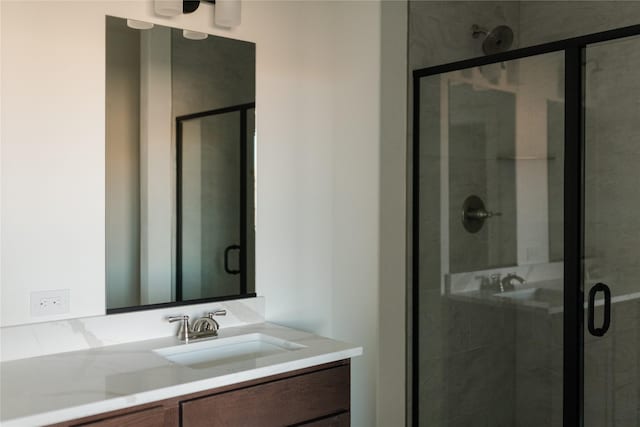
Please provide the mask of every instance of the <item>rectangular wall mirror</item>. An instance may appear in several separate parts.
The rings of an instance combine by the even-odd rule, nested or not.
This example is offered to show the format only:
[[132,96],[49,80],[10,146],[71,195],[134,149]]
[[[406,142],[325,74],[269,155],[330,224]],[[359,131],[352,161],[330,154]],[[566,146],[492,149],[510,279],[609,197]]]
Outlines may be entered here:
[[149,24],[107,16],[106,29],[106,297],[108,314],[164,304],[179,304],[205,300],[224,300],[255,295],[254,263],[255,221],[255,44],[246,42],[155,25],[148,29]]

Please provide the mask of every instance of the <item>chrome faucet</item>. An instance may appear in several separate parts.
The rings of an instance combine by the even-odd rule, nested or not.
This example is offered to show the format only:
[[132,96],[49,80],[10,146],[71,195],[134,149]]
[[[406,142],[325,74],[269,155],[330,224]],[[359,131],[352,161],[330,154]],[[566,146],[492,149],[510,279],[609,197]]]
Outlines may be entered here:
[[480,289],[484,291],[501,292],[501,274],[497,273],[489,276],[476,276],[476,279],[479,279],[481,281],[480,285]]
[[522,284],[526,283],[525,279],[519,276],[514,273],[509,273],[503,279],[500,273],[496,273],[489,276],[476,276],[476,279],[480,280],[480,289],[484,291],[489,291],[497,293],[501,293],[514,290],[515,286],[512,282],[515,280]]
[[490,281],[492,288],[497,290],[501,292],[503,292],[502,288],[501,287],[501,273],[495,273],[490,276]]
[[214,316],[222,316],[226,315],[226,310],[218,310],[207,313],[204,317],[197,319],[191,328],[188,315],[172,316],[168,317],[167,320],[172,323],[178,321],[182,321],[177,335],[180,340],[187,343],[191,340],[213,337],[217,336],[220,328],[219,323],[215,320]]
[[195,321],[193,327],[193,333],[205,333],[209,331],[213,331],[216,335],[220,327],[219,323],[215,320],[214,316],[222,316],[226,315],[226,310],[218,310],[211,312],[207,313],[207,315]]
[[501,292],[510,291],[514,289],[515,287],[513,283],[511,282],[514,280],[518,281],[521,285],[526,283],[526,280],[523,278],[514,273],[510,273],[500,281]]

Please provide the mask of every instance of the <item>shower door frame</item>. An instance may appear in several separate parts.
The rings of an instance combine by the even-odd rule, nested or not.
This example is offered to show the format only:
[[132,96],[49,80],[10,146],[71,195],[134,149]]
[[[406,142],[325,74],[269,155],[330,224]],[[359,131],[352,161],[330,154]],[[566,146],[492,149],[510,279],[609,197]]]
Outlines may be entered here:
[[565,71],[564,76],[565,105],[564,114],[564,267],[563,289],[564,293],[563,330],[563,425],[569,427],[584,425],[584,304],[583,278],[584,232],[585,142],[584,135],[585,121],[584,98],[585,90],[584,67],[584,54],[588,45],[640,35],[640,24],[620,28],[475,58],[419,69],[413,71],[413,124],[412,181],[412,266],[412,359],[411,386],[412,404],[411,417],[413,426],[419,426],[419,318],[420,303],[419,292],[419,239],[420,198],[420,112],[421,78],[486,65],[557,52],[564,52]]
[[[176,131],[176,241],[175,248],[176,254],[175,281],[176,303],[191,303],[196,300],[184,300],[183,296],[182,245],[183,226],[182,222],[183,212],[182,200],[183,201],[182,177],[183,163],[182,155],[183,147],[183,122],[196,119],[232,113],[239,113],[239,135],[240,167],[239,171],[240,201],[240,250],[239,254],[240,264],[240,275],[239,294],[232,296],[237,298],[256,297],[256,292],[247,293],[247,261],[248,239],[255,236],[249,236],[247,229],[247,192],[248,188],[247,175],[248,166],[247,149],[248,138],[247,131],[247,117],[248,111],[255,108],[255,102],[243,104],[179,116],[175,117]],[[202,302],[211,302],[228,300],[230,295],[196,299]]]

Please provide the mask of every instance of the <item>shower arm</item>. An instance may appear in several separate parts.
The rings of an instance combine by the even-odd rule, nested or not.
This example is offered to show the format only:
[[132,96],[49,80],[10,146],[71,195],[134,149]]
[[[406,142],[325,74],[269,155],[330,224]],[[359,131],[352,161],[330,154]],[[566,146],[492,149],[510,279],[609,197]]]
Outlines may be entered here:
[[476,39],[480,37],[480,35],[488,35],[488,30],[476,24],[473,24],[472,29],[472,36],[475,40]]

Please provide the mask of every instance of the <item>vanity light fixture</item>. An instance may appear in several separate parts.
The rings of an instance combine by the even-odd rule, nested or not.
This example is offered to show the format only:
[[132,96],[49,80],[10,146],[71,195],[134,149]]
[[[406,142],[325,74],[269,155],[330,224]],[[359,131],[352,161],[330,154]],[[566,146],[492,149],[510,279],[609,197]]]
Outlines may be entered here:
[[208,34],[200,32],[184,29],[183,32],[183,37],[187,39],[194,40],[203,40],[207,38]]
[[130,19],[127,19],[127,25],[129,28],[141,30],[146,30],[151,29],[155,26],[153,25],[155,24],[142,21]]
[[154,10],[158,15],[170,17],[178,15],[183,12],[183,0],[154,0]]
[[214,14],[214,23],[219,26],[228,28],[238,26],[241,21],[241,4],[240,0],[216,0],[216,4]]
[[154,0],[156,13],[165,16],[174,16],[180,13],[188,14],[196,11],[200,5],[201,1],[205,1],[215,5],[214,12],[214,25],[227,28],[238,26],[241,22],[241,0],[187,0],[182,1],[168,0]]

